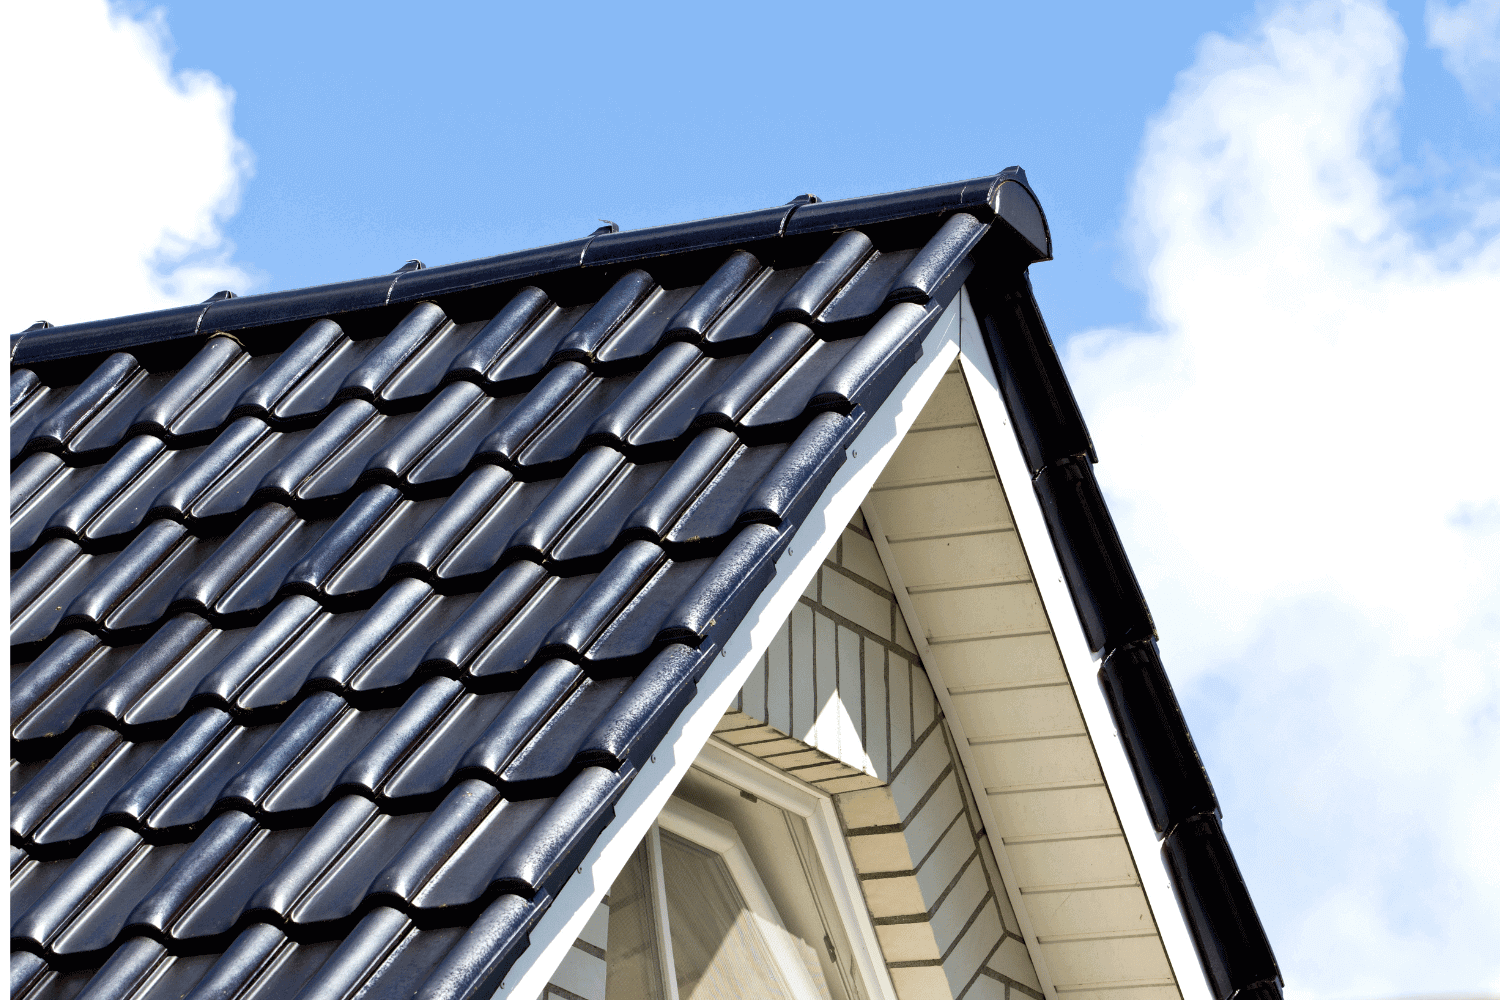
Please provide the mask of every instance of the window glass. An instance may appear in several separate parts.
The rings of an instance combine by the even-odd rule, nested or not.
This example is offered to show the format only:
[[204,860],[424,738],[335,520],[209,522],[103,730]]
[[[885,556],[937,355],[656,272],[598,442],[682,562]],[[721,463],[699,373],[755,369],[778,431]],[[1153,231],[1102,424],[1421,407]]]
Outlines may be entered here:
[[627,862],[602,904],[588,954],[604,960],[607,973],[586,997],[570,986],[567,995],[589,1000],[725,1000],[742,997],[794,1000],[867,1000],[868,995],[853,962],[853,952],[805,820],[694,767]]
[[791,937],[787,945],[800,956],[820,995],[826,992],[834,1000],[864,1000],[867,994],[853,962],[853,948],[841,921],[804,821],[697,768],[689,771],[678,790],[677,796],[733,824]]
[[608,920],[605,1000],[661,1000],[667,995],[663,988],[663,963],[658,942],[660,917],[658,913],[656,885],[652,870],[652,840],[649,835],[636,850],[612,886],[607,898]]
[[661,848],[671,940],[679,1000],[728,1000],[742,997],[789,998],[789,994],[755,919],[735,886],[730,871],[718,855],[667,832],[661,832]]

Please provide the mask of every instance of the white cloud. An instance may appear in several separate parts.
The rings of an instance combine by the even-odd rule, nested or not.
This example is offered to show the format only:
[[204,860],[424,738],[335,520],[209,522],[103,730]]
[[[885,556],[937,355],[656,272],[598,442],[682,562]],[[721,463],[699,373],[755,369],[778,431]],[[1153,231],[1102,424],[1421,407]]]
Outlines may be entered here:
[[100,0],[49,0],[45,3],[7,3],[0,32],[0,81],[7,152],[0,168],[5,184],[0,265],[0,325],[8,335],[41,318],[60,324],[202,300],[219,288],[246,291],[251,280],[233,261],[221,225],[237,208],[241,185],[250,174],[250,153],[232,130],[233,92],[209,72],[172,70],[172,46],[162,9],[132,17]]
[[1473,99],[1485,106],[1493,106],[1500,98],[1500,0],[1464,0],[1453,7],[1443,0],[1428,0],[1426,15],[1429,44],[1441,51],[1444,66],[1458,78]]
[[[1477,177],[1458,208],[1399,162],[1390,112],[1399,98],[1405,39],[1385,8],[1363,0],[1319,0],[1269,8],[1252,34],[1235,40],[1210,35],[1147,132],[1132,197],[1132,222],[1156,331],[1096,331],[1071,340],[1066,361],[1101,452],[1099,472],[1161,630],[1163,650],[1225,804],[1225,820],[1294,996],[1359,997],[1500,988],[1500,856],[1494,847],[1500,814],[1500,468],[1495,456],[1500,352],[1500,243],[1492,229],[1500,198]],[[1416,224],[1438,210],[1465,221],[1437,241]]]

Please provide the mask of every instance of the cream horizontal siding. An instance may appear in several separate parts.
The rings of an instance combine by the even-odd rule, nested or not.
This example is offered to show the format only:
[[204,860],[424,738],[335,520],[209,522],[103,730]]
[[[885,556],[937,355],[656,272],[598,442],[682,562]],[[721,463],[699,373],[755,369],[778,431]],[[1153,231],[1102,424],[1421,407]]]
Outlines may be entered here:
[[[730,737],[720,728],[721,737],[802,777],[834,793],[887,780],[913,749],[913,742],[938,719],[937,704],[872,542],[857,526],[847,529],[738,695],[733,708],[774,731]],[[848,765],[842,771],[825,767],[831,760]],[[776,744],[790,736],[795,742]]]
[[912,610],[926,644],[925,655],[947,687],[948,700],[976,771],[967,777],[986,799],[1043,959],[1059,995],[1097,998],[1115,996],[1153,1000],[1179,997],[1161,942],[997,476],[961,371],[954,365],[866,499],[872,525],[885,533],[876,543],[888,556],[888,587]]

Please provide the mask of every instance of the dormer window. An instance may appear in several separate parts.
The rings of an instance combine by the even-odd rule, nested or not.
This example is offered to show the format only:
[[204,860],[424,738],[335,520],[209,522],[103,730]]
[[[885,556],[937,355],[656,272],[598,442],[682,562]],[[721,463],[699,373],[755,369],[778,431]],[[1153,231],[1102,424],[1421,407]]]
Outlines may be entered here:
[[819,793],[718,743],[693,767],[630,858],[550,984],[548,996],[563,1000],[711,1000],[743,996],[781,1000],[862,1000],[885,995],[868,987],[859,965],[870,961],[860,923],[869,921],[866,911],[843,905],[829,880],[828,868],[844,869],[848,859],[828,855],[842,841]]

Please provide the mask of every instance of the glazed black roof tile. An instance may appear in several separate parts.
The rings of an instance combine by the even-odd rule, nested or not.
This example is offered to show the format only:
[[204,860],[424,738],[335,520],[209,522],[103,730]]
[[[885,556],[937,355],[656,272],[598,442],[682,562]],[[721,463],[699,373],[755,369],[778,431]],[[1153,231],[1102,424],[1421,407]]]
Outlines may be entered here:
[[[40,766],[13,799],[13,867],[23,869],[12,945],[46,960],[15,966],[23,980],[108,961],[99,975],[134,978],[163,963],[210,983],[289,947],[326,960],[316,976],[357,989],[371,975],[362,954],[416,932],[428,973],[475,920],[543,906],[634,772],[632,760],[655,744],[714,647],[703,608],[731,610],[745,580],[794,530],[786,485],[826,478],[858,401],[827,387],[845,359],[853,359],[938,220],[906,246],[882,248],[858,230],[818,238],[785,260],[769,250],[791,208],[664,235],[610,234],[587,264],[637,263],[575,289],[523,264],[507,277],[546,279],[491,295],[488,318],[394,295],[349,330],[344,308],[315,316],[319,292],[219,301],[197,311],[193,348],[180,310],[161,318],[174,367],[133,319],[80,386],[55,390],[28,370],[12,379],[18,465],[13,476],[13,651],[33,659],[15,684],[12,749]],[[483,264],[405,272],[396,283],[432,293],[490,288],[504,269]],[[676,248],[726,247],[691,280],[651,262]],[[17,361],[91,348],[99,323],[70,340],[22,343]],[[375,285],[325,289],[333,306],[371,307]],[[916,306],[899,324],[905,334],[934,313]]]
[[12,661],[12,807],[13,997],[68,996],[82,984],[116,998],[243,996],[469,996],[514,961],[533,925],[612,814],[613,804],[690,697],[718,641],[733,630],[864,420],[915,359],[918,342],[984,252],[1012,269],[1051,255],[1044,219],[1016,170],[993,177],[849,202],[807,203],[637,232],[605,232],[558,246],[310,289],[226,299],[139,316],[27,332],[12,344]]

